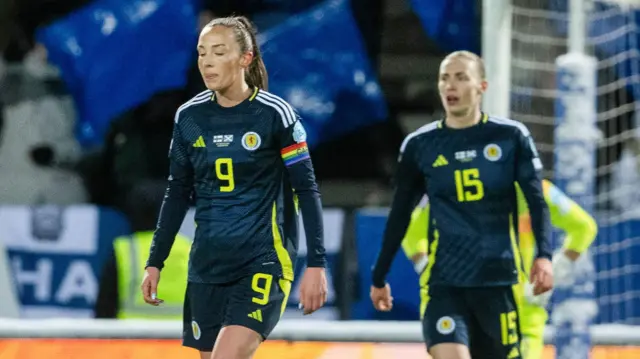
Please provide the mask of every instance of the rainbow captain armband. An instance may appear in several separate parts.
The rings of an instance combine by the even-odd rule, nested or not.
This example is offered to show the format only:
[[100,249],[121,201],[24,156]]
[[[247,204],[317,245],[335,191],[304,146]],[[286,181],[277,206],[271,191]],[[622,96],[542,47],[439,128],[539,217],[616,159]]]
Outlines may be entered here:
[[281,154],[285,164],[288,167],[294,164],[304,160],[310,158],[308,147],[306,142],[301,142],[296,144],[289,146],[281,150]]

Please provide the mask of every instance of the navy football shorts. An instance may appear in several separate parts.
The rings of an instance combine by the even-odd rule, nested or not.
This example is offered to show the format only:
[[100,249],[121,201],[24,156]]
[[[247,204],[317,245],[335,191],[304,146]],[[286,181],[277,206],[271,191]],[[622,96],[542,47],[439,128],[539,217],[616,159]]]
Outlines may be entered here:
[[428,349],[443,343],[457,343],[465,345],[470,349],[471,357],[475,359],[520,359],[520,331],[518,313],[512,286],[508,286],[473,288],[464,288],[441,286],[429,286],[429,298],[423,318],[423,334]]

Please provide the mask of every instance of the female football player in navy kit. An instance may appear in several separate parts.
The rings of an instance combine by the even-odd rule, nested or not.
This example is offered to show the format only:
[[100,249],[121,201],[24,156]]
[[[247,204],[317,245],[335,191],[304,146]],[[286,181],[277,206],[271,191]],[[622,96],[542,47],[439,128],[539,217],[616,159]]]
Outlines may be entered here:
[[396,189],[384,236],[383,244],[373,271],[371,298],[376,309],[386,311],[392,308],[391,290],[384,280],[404,236],[413,210],[425,193],[430,202],[428,241],[429,260],[423,272],[428,278],[423,313],[423,334],[430,354],[436,359],[468,359],[472,358],[521,359],[518,307],[512,286],[520,281],[521,266],[517,243],[518,216],[516,186],[521,189],[530,211],[531,226],[536,242],[536,255],[528,278],[534,287],[534,295],[550,291],[553,285],[548,209],[543,194],[540,173],[542,165],[529,130],[521,123],[483,113],[480,107],[482,96],[488,85],[482,60],[474,53],[459,51],[448,55],[440,65],[438,87],[446,116],[441,120],[430,123],[407,136],[401,145],[396,182]]
[[170,170],[169,183],[148,258],[142,290],[146,302],[153,305],[161,304],[157,288],[160,272],[193,197],[196,208],[196,232],[190,255],[188,283],[184,306],[183,345],[200,350],[202,359],[247,359],[252,357],[262,341],[266,339],[278,322],[286,306],[293,279],[295,258],[298,246],[298,212],[302,213],[308,249],[307,268],[301,281],[300,302],[305,314],[313,313],[327,301],[321,200],[306,142],[306,132],[296,112],[286,101],[267,91],[267,74],[251,23],[244,16],[213,19],[201,32],[197,47],[199,69],[207,89],[177,109],[170,152]]

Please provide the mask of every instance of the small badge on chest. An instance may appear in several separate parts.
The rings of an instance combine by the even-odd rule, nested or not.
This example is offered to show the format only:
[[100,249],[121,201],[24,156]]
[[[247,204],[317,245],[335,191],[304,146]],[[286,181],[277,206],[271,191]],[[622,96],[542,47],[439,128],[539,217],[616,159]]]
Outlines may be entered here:
[[243,135],[242,140],[242,145],[245,149],[250,151],[254,151],[260,147],[261,143],[261,139],[259,135],[255,132],[248,132]]

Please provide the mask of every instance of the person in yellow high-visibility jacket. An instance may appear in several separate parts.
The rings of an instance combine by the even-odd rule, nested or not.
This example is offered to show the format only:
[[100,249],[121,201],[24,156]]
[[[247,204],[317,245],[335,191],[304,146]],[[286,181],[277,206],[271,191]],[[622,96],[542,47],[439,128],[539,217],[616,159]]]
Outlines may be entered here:
[[144,264],[148,255],[148,249],[153,238],[153,231],[141,231],[128,236],[122,236],[115,239],[113,254],[104,268],[102,274],[97,302],[95,308],[95,317],[100,318],[137,319],[182,319],[183,303],[187,284],[188,260],[192,240],[178,233],[172,252],[167,260],[172,264],[167,271],[162,271],[163,278],[167,284],[162,289],[164,303],[157,307],[151,307],[145,304],[139,288],[144,271]]
[[95,307],[95,318],[139,319],[182,319],[184,298],[186,290],[189,258],[192,240],[179,232],[176,236],[172,251],[167,259],[168,266],[162,272],[163,281],[162,292],[164,302],[159,306],[153,307],[146,304],[140,290],[140,285],[145,272],[145,266],[155,229],[155,214],[160,206],[163,192],[153,192],[153,188],[138,188],[130,194],[132,207],[128,212],[134,234],[115,238],[113,242],[113,251],[102,271],[97,301]]
[[[522,339],[521,351],[523,359],[541,359],[544,346],[543,335],[548,315],[546,308],[551,292],[535,297],[526,275],[529,270],[535,257],[535,240],[532,233],[527,203],[521,191],[517,189],[519,224],[519,248],[523,261],[522,266],[525,272],[520,273],[521,282],[513,287],[519,308],[520,328]],[[563,247],[554,254],[553,261],[554,278],[557,283],[569,283],[573,275],[573,263],[593,242],[597,234],[597,226],[593,217],[567,196],[548,180],[543,180],[543,190],[545,199],[549,207],[552,225],[566,233]],[[428,201],[425,197],[413,212],[411,221],[402,245],[404,253],[412,262],[416,271],[420,276],[421,317],[428,301],[428,272],[425,270],[429,261],[428,250],[429,243],[427,237],[428,229],[429,207]]]

